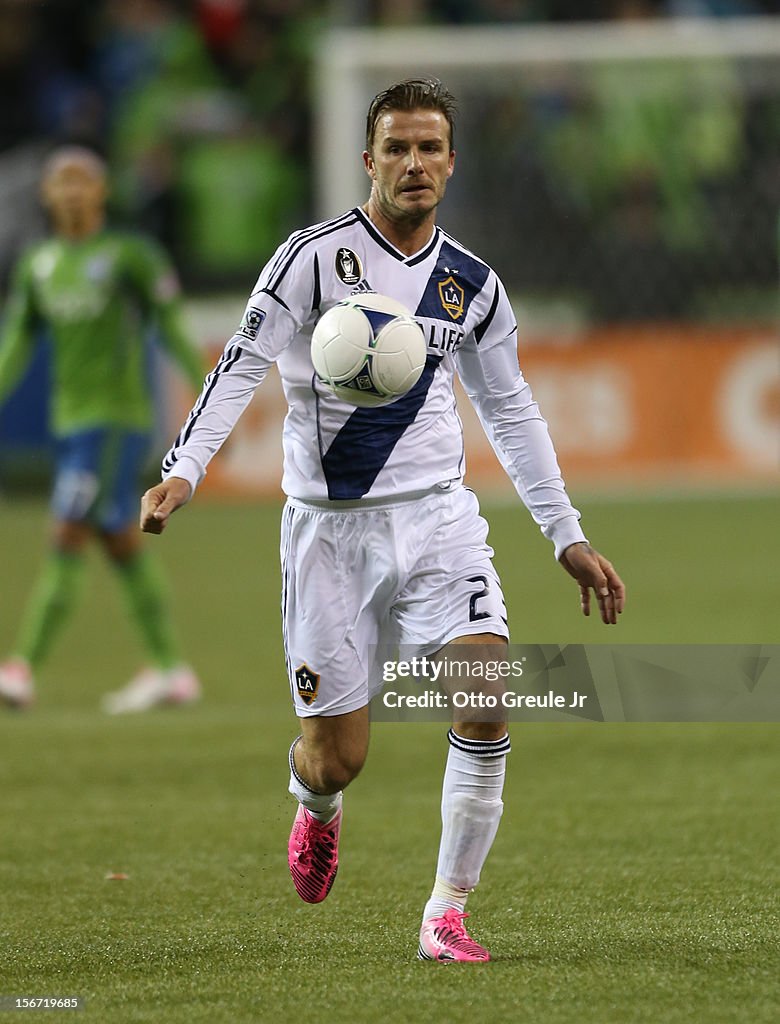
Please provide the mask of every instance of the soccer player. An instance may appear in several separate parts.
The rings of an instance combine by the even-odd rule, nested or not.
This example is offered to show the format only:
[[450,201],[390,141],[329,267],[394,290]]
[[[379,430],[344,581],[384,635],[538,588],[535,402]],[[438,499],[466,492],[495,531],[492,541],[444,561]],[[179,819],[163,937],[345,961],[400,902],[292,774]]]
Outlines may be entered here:
[[[518,366],[516,321],[503,286],[491,268],[436,225],[436,211],[454,167],[454,100],[438,80],[399,82],[373,99],[368,114],[364,165],[371,182],[369,201],[334,219],[292,234],[262,271],[243,318],[163,463],[163,481],[142,497],[141,528],[160,533],[173,512],[190,498],[212,457],[273,363],[277,362],[289,406],[283,433],[285,505],[281,539],[283,636],[292,695],[302,732],[289,749],[290,791],[298,802],[287,859],[300,898],[313,904],[326,898],[336,876],[343,790],[359,773],[368,751],[369,646],[387,640],[431,651],[453,644],[507,644],[505,605],[475,494],[463,486],[463,436],[453,394],[453,375],[457,371],[503,464],[562,565],[577,581],[583,613],[589,614],[593,590],[604,623],[614,624],[624,605],[625,587],[611,564],[588,544],[565,490],[548,431]],[[453,721],[442,793],[442,832],[434,886],[422,916],[418,956],[439,961],[489,961],[489,951],[470,937],[464,925],[466,898],[477,883],[501,819],[505,762],[510,746],[506,722]],[[309,343],[316,320],[337,302],[365,290],[387,294],[413,311],[428,340],[427,365],[417,385],[401,399],[381,408],[355,408],[337,399],[313,374]]]
[[107,174],[103,159],[87,148],[69,146],[58,149],[48,159],[42,174],[42,197],[53,225],[53,236],[31,247],[18,263],[0,337],[0,402],[14,388],[34,351],[37,327],[46,329],[52,345],[51,425],[57,441],[56,472],[52,501],[52,547],[24,615],[13,656],[0,666],[0,700],[17,707],[28,706],[34,699],[34,676],[76,601],[87,542],[96,537],[106,551],[141,632],[149,663],[122,691],[106,696],[105,709],[112,713],[138,711],[160,703],[184,703],[198,698],[200,684],[192,670],[182,663],[173,632],[163,580],[142,546],[136,523],[136,497],[152,424],[147,337],[151,328],[198,392],[203,384],[202,358],[183,327],[177,278],[166,257],[152,241],[106,227]]

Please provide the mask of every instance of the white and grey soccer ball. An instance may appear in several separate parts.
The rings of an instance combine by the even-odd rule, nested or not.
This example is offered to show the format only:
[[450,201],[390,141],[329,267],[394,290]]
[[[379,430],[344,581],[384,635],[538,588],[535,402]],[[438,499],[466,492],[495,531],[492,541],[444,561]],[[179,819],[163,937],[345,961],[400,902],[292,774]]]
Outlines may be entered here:
[[419,380],[426,362],[426,343],[422,329],[404,305],[389,297],[374,293],[363,293],[344,300],[325,312],[316,324],[312,335],[311,354],[315,372],[320,381],[340,399],[355,406],[372,407],[389,404],[406,394]]

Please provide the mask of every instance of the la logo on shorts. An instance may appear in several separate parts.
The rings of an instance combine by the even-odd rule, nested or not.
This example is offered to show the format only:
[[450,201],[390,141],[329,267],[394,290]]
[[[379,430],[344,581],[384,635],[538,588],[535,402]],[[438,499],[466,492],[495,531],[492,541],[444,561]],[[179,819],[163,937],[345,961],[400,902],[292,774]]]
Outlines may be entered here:
[[307,706],[311,705],[317,697],[320,679],[320,675],[314,672],[304,663],[295,670],[295,674],[297,691],[300,697]]

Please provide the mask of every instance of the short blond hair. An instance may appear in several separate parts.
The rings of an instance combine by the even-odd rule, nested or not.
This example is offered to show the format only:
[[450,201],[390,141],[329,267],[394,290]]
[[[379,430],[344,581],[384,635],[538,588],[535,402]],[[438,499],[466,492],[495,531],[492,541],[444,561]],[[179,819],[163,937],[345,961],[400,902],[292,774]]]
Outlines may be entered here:
[[95,151],[85,146],[77,145],[64,145],[59,147],[48,156],[43,165],[41,177],[44,181],[57,172],[63,167],[72,163],[78,163],[97,177],[105,179],[108,175],[108,170],[105,160]]

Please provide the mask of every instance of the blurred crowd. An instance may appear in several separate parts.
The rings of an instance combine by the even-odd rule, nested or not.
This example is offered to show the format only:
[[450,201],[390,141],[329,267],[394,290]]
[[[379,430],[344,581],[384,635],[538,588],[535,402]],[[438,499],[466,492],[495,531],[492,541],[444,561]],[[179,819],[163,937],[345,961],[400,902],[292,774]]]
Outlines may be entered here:
[[[594,19],[641,19],[683,16],[723,17],[767,14],[776,10],[776,0],[0,0],[0,87],[5,100],[0,109],[0,197],[4,224],[0,230],[0,274],[29,225],[20,196],[29,194],[30,176],[39,165],[41,152],[62,140],[92,144],[108,158],[114,181],[114,215],[156,235],[172,252],[190,285],[236,286],[236,275],[257,267],[289,230],[312,219],[311,116],[310,97],[313,56],[329,25],[403,25],[567,22]],[[556,136],[552,165],[569,161],[565,146],[576,143],[576,120]],[[602,167],[584,169],[601,182]]]
[[341,6],[348,9],[350,16],[382,23],[448,23],[452,24],[562,22],[645,17],[723,17],[748,16],[777,11],[775,0],[426,0],[377,0],[373,3],[347,0]]
[[307,149],[307,72],[320,31],[327,24],[376,25],[527,23],[689,16],[722,17],[777,13],[777,0],[0,0],[0,78],[8,101],[0,107],[0,150],[34,135],[80,135],[100,143],[111,141],[133,100],[160,79],[170,90],[225,90],[239,108],[233,116],[249,118],[294,158]]
[[309,130],[308,79],[311,51],[325,5],[304,0],[255,3],[243,0],[48,0],[0,0],[0,77],[4,95],[15,99],[0,106],[0,151],[36,142],[77,141],[94,146],[108,158],[114,177],[113,204],[118,215],[158,236],[193,274],[213,282],[246,265],[250,249],[254,260],[295,220],[306,215]]

